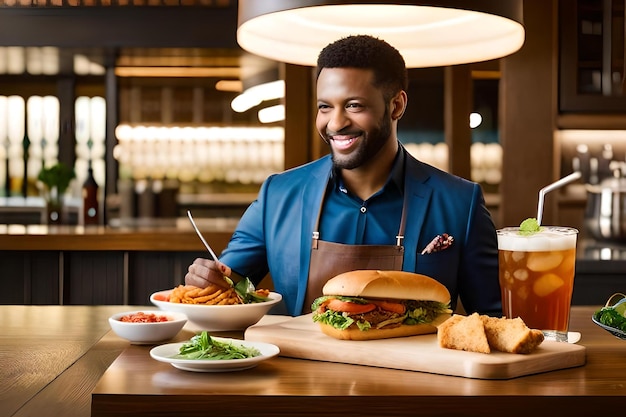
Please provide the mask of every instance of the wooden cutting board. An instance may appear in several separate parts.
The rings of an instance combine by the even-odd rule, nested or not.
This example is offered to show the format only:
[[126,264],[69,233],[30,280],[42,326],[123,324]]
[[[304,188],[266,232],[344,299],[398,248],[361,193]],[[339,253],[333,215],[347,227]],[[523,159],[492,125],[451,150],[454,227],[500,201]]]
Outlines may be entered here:
[[337,340],[322,333],[317,324],[312,321],[312,314],[295,317],[285,317],[283,321],[275,317],[269,320],[263,320],[245,331],[245,340],[271,343],[280,347],[280,356],[405,370],[481,379],[504,379],[584,365],[586,358],[586,347],[575,344],[545,341],[531,354],[516,354],[497,352],[486,354],[446,349],[439,347],[435,334],[399,338],[364,341]]

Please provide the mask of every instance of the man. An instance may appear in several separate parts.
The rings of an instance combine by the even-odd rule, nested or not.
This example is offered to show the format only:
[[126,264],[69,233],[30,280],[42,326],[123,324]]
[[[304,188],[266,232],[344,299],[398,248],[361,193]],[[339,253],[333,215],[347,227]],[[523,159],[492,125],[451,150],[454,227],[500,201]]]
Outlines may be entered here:
[[269,177],[261,187],[258,197],[245,212],[219,262],[197,259],[189,268],[185,283],[203,287],[210,281],[217,283],[233,269],[258,283],[269,271],[276,291],[282,293],[287,313],[297,315],[310,312],[310,302],[320,294],[325,281],[338,273],[355,269],[397,269],[429,275],[446,285],[451,294],[453,309],[459,296],[466,311],[501,316],[501,298],[498,280],[497,242],[495,229],[479,186],[420,162],[407,153],[397,139],[397,125],[406,108],[408,78],[404,60],[397,50],[383,41],[369,36],[350,36],[326,46],[318,56],[316,126],[321,137],[329,145],[330,155],[302,166]]

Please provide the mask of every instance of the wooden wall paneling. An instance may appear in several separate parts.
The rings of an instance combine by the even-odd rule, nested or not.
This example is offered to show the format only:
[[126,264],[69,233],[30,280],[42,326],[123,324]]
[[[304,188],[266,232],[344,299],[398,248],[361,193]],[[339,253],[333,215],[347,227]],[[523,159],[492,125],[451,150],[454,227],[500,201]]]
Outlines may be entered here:
[[2,270],[2,276],[0,280],[3,289],[0,293],[0,304],[36,305],[59,304],[59,251],[0,251],[0,263]]
[[159,291],[171,288],[184,283],[184,277],[187,271],[188,266],[198,257],[207,257],[206,252],[130,252],[129,263],[129,298],[128,303],[132,305],[151,305],[149,298],[150,294]]
[[[501,141],[503,148],[503,175],[500,187],[502,197],[500,211],[501,219],[499,223],[505,226],[515,226],[526,218],[536,216],[539,190],[555,180],[555,151],[553,141],[557,100],[556,70],[557,64],[557,18],[557,1],[531,0],[524,2],[524,22],[526,29],[526,37],[524,45],[521,50],[501,60],[502,72],[500,95],[500,111]],[[556,203],[554,196],[548,195],[544,209],[543,223],[548,224],[553,221]]]
[[128,303],[134,305],[150,305],[149,298],[150,294],[156,291],[174,287],[174,281],[173,273],[174,265],[174,257],[163,252],[130,252],[128,270],[129,286],[128,290],[129,298]]
[[124,252],[116,251],[74,251],[65,253],[64,269],[65,273],[64,286],[64,304],[71,305],[118,305],[124,303]]
[[281,68],[286,85],[285,90],[285,139],[284,143],[285,151],[284,162],[286,170],[301,165],[317,158],[316,151],[318,145],[315,141],[322,141],[315,133],[314,102],[315,92],[310,67],[287,64],[282,64]]
[[[197,258],[207,258],[207,253],[203,251],[201,252],[181,252],[171,253],[169,255],[174,257],[173,284],[173,285],[184,284],[185,278],[186,273],[188,272],[188,268],[193,262]],[[164,287],[163,289],[168,287]]]
[[470,151],[472,138],[471,129],[469,125],[469,118],[473,105],[473,82],[469,64],[444,67],[444,132],[449,154],[448,163],[448,172],[466,179],[471,179]]
[[52,304],[56,305],[60,304],[60,277],[59,273],[60,251],[34,251],[27,254],[30,258],[30,277],[25,279],[30,280],[30,302],[24,304],[41,305],[45,305]]
[[24,304],[24,286],[25,268],[28,263],[27,252],[0,251],[0,261],[1,273],[0,284],[2,287],[2,291],[0,291],[0,304]]

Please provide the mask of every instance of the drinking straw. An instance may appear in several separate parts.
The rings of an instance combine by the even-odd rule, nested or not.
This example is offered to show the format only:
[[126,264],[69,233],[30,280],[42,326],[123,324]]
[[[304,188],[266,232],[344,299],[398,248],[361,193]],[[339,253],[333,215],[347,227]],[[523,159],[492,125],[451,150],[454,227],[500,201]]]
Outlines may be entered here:
[[541,225],[545,194],[555,189],[557,189],[582,177],[580,171],[576,171],[547,186],[543,188],[539,191],[539,195],[537,213],[537,221],[539,225]]

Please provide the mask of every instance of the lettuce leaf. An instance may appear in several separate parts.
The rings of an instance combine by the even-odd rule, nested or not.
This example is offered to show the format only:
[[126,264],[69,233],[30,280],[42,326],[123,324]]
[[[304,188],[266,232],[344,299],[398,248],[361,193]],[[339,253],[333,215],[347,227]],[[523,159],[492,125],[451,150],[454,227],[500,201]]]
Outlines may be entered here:
[[412,301],[407,302],[408,311],[408,315],[404,323],[405,324],[426,324],[430,323],[441,314],[451,313],[451,311],[448,304],[446,304],[434,301]]
[[[313,321],[329,325],[340,330],[344,330],[355,324],[360,330],[364,331],[372,328],[372,324],[364,320],[356,320],[347,313],[338,312],[327,310],[322,313],[317,313],[317,310],[322,303],[330,298],[334,298],[364,304],[370,303],[367,299],[356,297],[332,296],[321,296],[312,303]],[[405,315],[379,323],[378,328],[393,322],[400,322],[406,325],[428,324],[440,315],[446,313],[451,313],[449,306],[450,305],[434,301],[423,301],[409,300],[404,302],[407,308]]]
[[322,314],[316,313],[313,314],[313,321],[318,322],[329,325],[340,330],[344,330],[351,326],[355,321],[345,313],[338,312],[327,310]]
[[370,302],[363,298],[358,297],[340,296],[323,296],[314,300],[311,306],[311,311],[316,311],[322,303],[329,299],[338,299],[342,301],[352,302],[359,304],[369,304]]

